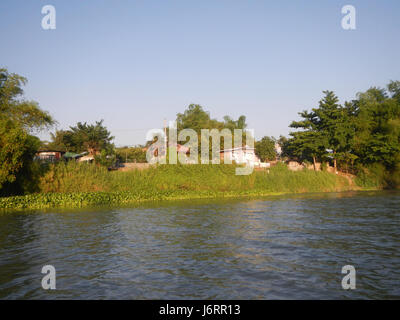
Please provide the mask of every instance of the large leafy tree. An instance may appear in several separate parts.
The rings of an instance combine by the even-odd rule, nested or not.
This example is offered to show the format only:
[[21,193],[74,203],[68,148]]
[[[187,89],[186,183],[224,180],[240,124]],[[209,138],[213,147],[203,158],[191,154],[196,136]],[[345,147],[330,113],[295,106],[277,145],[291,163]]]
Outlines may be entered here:
[[[400,81],[391,81],[386,89],[373,87],[364,92],[357,94],[357,99],[349,102],[345,102],[343,106],[338,103],[338,99],[332,91],[324,91],[324,96],[317,108],[313,108],[310,112],[306,111],[299,113],[303,120],[291,122],[290,127],[302,130],[291,133],[291,138],[284,142],[284,152],[291,157],[296,157],[302,160],[312,157],[315,163],[316,158],[323,159],[327,156],[333,157],[335,168],[337,161],[342,169],[347,168],[349,164],[356,164],[357,169],[361,166],[373,168],[378,166],[384,168],[390,184],[400,183]],[[328,149],[332,154],[326,153]]]
[[359,115],[356,123],[357,127],[356,150],[365,164],[368,164],[380,162],[389,168],[394,168],[399,161],[398,157],[400,153],[400,103],[399,96],[393,81],[388,86],[390,97],[385,89],[375,88],[371,88],[365,92],[358,94],[358,101]]
[[60,151],[68,151],[80,153],[85,151],[92,155],[96,155],[100,154],[102,150],[106,150],[107,152],[111,152],[113,148],[112,140],[115,139],[103,124],[103,120],[99,121],[96,121],[95,124],[90,124],[78,122],[75,126],[71,126],[69,130],[59,130],[50,136],[52,140],[46,147],[62,150]]
[[275,160],[277,155],[275,148],[275,141],[272,137],[264,136],[264,137],[255,143],[255,150],[257,155],[260,159],[262,161],[266,161]]
[[191,129],[195,130],[199,135],[202,129],[209,129],[219,127],[219,124],[217,120],[211,118],[209,112],[206,112],[201,105],[196,104],[192,104],[182,113],[178,113],[176,119],[178,132],[182,129]]
[[[229,116],[224,116],[223,121],[219,121],[216,119],[211,118],[210,113],[204,110],[202,106],[197,104],[190,104],[187,108],[183,113],[178,113],[176,118],[177,124],[177,128],[178,132],[183,129],[193,129],[197,133],[199,141],[199,151],[202,144],[206,142],[205,140],[202,140],[201,133],[201,129],[216,129],[220,130],[225,129],[229,129],[234,137],[234,129],[242,129],[242,144],[245,144],[246,140],[246,132],[243,130],[247,127],[246,118],[243,114],[236,120],[235,120]],[[220,149],[224,149],[224,139],[221,139],[220,144]],[[234,141],[232,139],[232,146],[234,145]],[[211,144],[209,144],[210,152],[211,150]]]
[[0,88],[0,117],[16,122],[19,125],[26,131],[33,132],[51,127],[55,122],[48,112],[45,111],[40,108],[37,102],[27,100],[23,98],[23,86],[27,84],[27,79],[24,77],[14,73],[9,73],[7,69],[0,68],[0,73],[7,78],[7,79]]
[[351,145],[355,132],[352,119],[353,115],[353,110],[351,105],[347,105],[344,107],[338,104],[338,97],[331,91],[324,91],[325,96],[320,102],[318,108],[313,109],[315,116],[315,125],[318,132],[322,134],[322,136],[326,138],[326,148],[332,150],[335,171],[337,168],[337,159],[344,159],[347,151],[351,148]]
[[285,148],[286,152],[300,160],[308,160],[312,159],[315,170],[317,156],[321,158],[325,151],[327,143],[326,138],[317,130],[318,119],[315,112],[311,112],[303,111],[298,114],[304,119],[300,121],[294,121],[290,124],[290,128],[301,129],[301,131],[292,132],[289,134],[293,137],[286,143]]
[[42,110],[36,102],[23,99],[23,87],[27,82],[26,78],[14,73],[9,73],[7,69],[1,68],[0,73],[2,77],[7,79],[0,88],[0,161],[1,165],[0,170],[0,193],[4,195],[10,194],[14,192],[23,192],[27,183],[22,183],[29,180],[29,176],[33,162],[33,158],[40,145],[38,138],[32,136],[32,133],[51,127],[55,122],[47,112]]
[[189,128],[195,130],[199,134],[201,133],[201,129],[218,129],[220,130],[226,128],[231,130],[238,129],[245,129],[247,126],[246,122],[246,118],[244,115],[240,116],[236,121],[229,116],[224,116],[223,121],[219,121],[210,117],[210,113],[204,110],[202,106],[197,104],[192,104],[182,113],[178,113],[176,118],[178,131],[182,129]]
[[51,141],[49,142],[44,143],[43,147],[48,150],[52,150],[65,151],[63,152],[70,151],[68,150],[72,147],[66,144],[67,143],[65,138],[69,133],[68,131],[64,130],[57,130],[53,133],[50,133]]
[[295,155],[302,159],[312,158],[315,168],[316,159],[326,157],[328,150],[332,152],[335,170],[337,167],[337,160],[350,161],[355,160],[354,156],[350,153],[355,133],[354,122],[354,118],[356,114],[356,108],[352,103],[347,103],[343,106],[339,105],[337,96],[331,91],[324,91],[325,96],[321,99],[317,108],[313,108],[310,112],[304,111],[299,114],[303,119],[300,121],[295,121],[291,123],[290,128],[302,129],[302,131],[292,132],[291,135],[293,137],[290,142],[289,147]]
[[16,179],[16,175],[23,165],[22,159],[28,148],[28,134],[19,126],[15,122],[1,116],[0,121],[0,161],[1,165],[0,174],[0,188],[6,182],[14,182]]

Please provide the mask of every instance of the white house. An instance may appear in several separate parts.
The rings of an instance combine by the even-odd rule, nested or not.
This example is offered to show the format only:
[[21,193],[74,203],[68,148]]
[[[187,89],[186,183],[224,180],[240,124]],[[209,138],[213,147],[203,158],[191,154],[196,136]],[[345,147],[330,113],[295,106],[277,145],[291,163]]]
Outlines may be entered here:
[[245,164],[252,166],[260,166],[260,160],[255,153],[255,148],[252,148],[246,145],[247,146],[238,147],[229,149],[225,149],[220,151],[220,159],[223,160],[225,156],[226,156],[229,161],[235,162],[239,164]]

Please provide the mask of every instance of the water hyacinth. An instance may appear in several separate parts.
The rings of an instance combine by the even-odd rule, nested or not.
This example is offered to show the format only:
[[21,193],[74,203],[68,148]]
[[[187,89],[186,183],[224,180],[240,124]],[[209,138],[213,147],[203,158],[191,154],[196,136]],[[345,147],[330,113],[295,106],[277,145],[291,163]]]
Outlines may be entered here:
[[343,177],[325,172],[316,172],[312,170],[291,171],[283,164],[272,167],[269,171],[254,171],[251,175],[245,176],[235,175],[235,167],[231,165],[160,165],[144,170],[135,170],[123,172],[117,171],[109,172],[104,168],[88,164],[60,163],[51,166],[39,182],[40,193],[11,197],[0,198],[0,209],[35,209],[60,207],[65,208],[76,208],[105,205],[127,205],[145,201],[152,201],[180,199],[215,198],[245,196],[261,196],[286,193],[343,191],[355,188]]

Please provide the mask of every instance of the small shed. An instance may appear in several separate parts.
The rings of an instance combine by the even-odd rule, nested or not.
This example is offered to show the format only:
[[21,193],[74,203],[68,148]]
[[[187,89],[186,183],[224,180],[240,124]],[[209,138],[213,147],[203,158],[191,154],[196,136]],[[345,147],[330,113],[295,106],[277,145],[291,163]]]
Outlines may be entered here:
[[36,153],[35,158],[37,160],[49,162],[54,162],[60,160],[65,153],[64,151],[54,150],[40,150]]
[[77,161],[80,162],[85,162],[92,163],[94,160],[94,156],[92,155],[85,155],[80,157],[79,157]]

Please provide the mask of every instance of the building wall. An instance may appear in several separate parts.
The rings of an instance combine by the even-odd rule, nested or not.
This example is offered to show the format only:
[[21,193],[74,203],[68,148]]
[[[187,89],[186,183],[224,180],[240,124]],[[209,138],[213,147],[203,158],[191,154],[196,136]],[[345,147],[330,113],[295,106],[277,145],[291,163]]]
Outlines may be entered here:
[[48,161],[55,161],[60,159],[61,157],[61,152],[41,152],[36,155],[36,156],[39,160]]
[[255,154],[254,150],[246,150],[240,149],[242,150],[233,150],[225,152],[221,152],[220,156],[221,160],[224,159],[224,155],[226,154],[228,160],[234,161],[237,163],[249,163],[250,165],[254,165],[259,163],[260,161],[258,158]]

